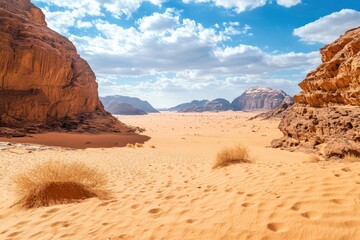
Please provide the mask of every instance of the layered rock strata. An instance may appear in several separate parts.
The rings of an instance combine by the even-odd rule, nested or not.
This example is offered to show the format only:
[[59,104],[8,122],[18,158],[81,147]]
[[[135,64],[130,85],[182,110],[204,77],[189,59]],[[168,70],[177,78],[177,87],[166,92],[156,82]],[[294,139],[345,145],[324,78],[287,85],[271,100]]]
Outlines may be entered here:
[[280,130],[284,133],[284,137],[272,142],[272,147],[279,147],[292,150],[302,150],[324,154],[328,158],[334,157],[341,158],[349,154],[351,155],[360,156],[360,28],[356,28],[348,31],[333,43],[326,46],[321,49],[322,63],[317,69],[308,74],[306,78],[299,85],[303,91],[294,97],[295,105],[289,110],[279,126]]

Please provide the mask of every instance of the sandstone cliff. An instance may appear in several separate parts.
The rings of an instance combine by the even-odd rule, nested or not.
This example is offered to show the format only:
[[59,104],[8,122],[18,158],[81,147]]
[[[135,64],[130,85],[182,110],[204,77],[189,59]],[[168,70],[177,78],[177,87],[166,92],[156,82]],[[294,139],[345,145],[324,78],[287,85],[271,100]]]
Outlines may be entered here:
[[283,102],[290,103],[293,101],[292,98],[283,91],[279,90],[275,90],[270,88],[264,87],[252,87],[244,92],[242,95],[234,99],[231,104],[235,110],[241,110],[245,111],[254,110],[269,110],[274,109],[280,106]]
[[[126,127],[108,113],[104,109],[98,97],[95,75],[85,60],[80,57],[72,43],[66,38],[48,28],[46,24],[44,14],[28,0],[0,0],[0,127],[8,127],[23,132],[37,132],[43,129],[49,129],[96,132],[102,131],[111,132],[117,132]],[[4,135],[9,135],[9,129],[2,128]]]
[[322,59],[322,64],[315,70],[308,74],[304,81],[299,84],[303,91],[294,97],[296,103],[287,114],[280,124],[279,128],[284,134],[283,138],[272,142],[273,147],[281,147],[293,150],[299,149],[323,154],[327,157],[343,157],[348,154],[360,156],[360,28],[356,28],[348,31],[333,43],[326,46],[321,49]]

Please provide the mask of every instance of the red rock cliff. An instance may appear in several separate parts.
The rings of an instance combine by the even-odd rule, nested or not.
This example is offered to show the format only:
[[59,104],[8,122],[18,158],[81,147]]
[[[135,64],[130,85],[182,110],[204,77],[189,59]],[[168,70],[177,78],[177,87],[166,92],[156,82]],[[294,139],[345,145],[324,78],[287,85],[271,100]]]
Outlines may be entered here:
[[348,31],[333,43],[326,46],[321,49],[322,59],[323,63],[315,70],[308,74],[306,78],[299,84],[303,91],[294,97],[295,104],[287,113],[280,124],[279,128],[284,133],[284,137],[272,142],[273,147],[280,147],[292,150],[303,150],[323,154],[327,157],[343,157],[348,154],[360,156],[360,28],[356,28]]
[[64,128],[68,130],[74,130],[95,132],[104,131],[118,131],[125,127],[103,109],[102,105],[98,98],[97,85],[94,74],[87,62],[78,55],[75,47],[68,39],[48,28],[43,13],[28,0],[0,0],[0,127],[22,128],[36,125],[41,128]]

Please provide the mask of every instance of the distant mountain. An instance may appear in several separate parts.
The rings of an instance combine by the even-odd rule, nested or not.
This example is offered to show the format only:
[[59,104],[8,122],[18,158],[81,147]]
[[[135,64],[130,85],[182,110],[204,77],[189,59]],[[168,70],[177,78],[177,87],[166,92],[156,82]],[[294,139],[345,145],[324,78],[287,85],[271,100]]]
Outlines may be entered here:
[[210,101],[207,100],[194,100],[194,101],[186,103],[181,104],[171,108],[167,109],[167,111],[180,111],[185,109],[194,108],[194,109],[200,107],[200,108],[206,106],[204,105]]
[[138,98],[133,97],[121,96],[119,95],[115,95],[113,96],[99,97],[102,102],[106,110],[112,113],[109,108],[109,106],[113,106],[113,104],[119,104],[124,103],[132,105],[135,108],[140,109],[147,113],[159,113],[159,111],[157,110],[150,104],[146,101],[144,101]]
[[226,100],[221,98],[220,98],[209,101],[208,101],[204,104],[206,105],[195,105],[185,108],[178,110],[178,112],[209,112],[226,111],[231,110],[233,109],[229,101]]
[[289,103],[293,103],[293,99],[287,94],[281,90],[275,90],[271,88],[265,87],[252,87],[247,90],[240,96],[234,99],[231,104],[235,110],[246,110],[244,111],[251,110],[269,110],[274,109],[280,106],[285,102],[289,104]]
[[129,104],[125,103],[117,103],[114,101],[110,103],[108,107],[109,110],[108,111],[113,114],[124,115],[146,115],[147,113],[141,109],[136,108],[133,106]]

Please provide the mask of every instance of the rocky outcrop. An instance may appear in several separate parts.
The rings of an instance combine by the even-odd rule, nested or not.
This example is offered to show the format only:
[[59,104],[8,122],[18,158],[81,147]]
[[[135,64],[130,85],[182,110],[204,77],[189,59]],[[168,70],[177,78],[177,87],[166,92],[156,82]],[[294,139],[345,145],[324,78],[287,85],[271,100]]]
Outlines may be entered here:
[[126,103],[122,103],[113,102],[108,105],[108,111],[113,114],[122,115],[145,115],[147,114],[144,110],[136,108],[135,107],[131,105]]
[[112,96],[100,97],[100,99],[104,105],[105,109],[110,112],[113,112],[110,110],[110,106],[113,104],[119,104],[124,103],[129,104],[136,108],[140,109],[147,113],[159,113],[159,111],[154,108],[149,102],[141,100],[141,99],[133,97],[122,96],[118,95],[116,95]]
[[180,104],[174,107],[166,109],[168,111],[177,111],[181,112],[186,109],[193,108],[202,108],[206,105],[205,104],[209,102],[208,100],[194,100],[191,102]]
[[215,112],[224,111],[233,110],[233,109],[229,101],[226,100],[221,98],[216,98],[218,99],[215,99],[206,103],[205,105],[201,106],[193,106],[179,110],[178,112]]
[[271,88],[263,87],[252,87],[244,92],[242,95],[234,99],[231,104],[235,110],[239,111],[239,110],[243,111],[260,110],[269,110],[274,109],[282,105],[282,103],[289,103],[293,102],[292,98],[283,91],[281,90],[275,90]]
[[333,43],[322,48],[321,51],[323,63],[315,70],[308,74],[304,81],[299,84],[303,91],[294,97],[296,103],[286,115],[279,126],[280,130],[284,133],[284,137],[272,142],[273,147],[279,147],[292,150],[302,150],[324,154],[327,158],[334,157],[343,157],[347,154],[360,156],[360,28],[350,30]]
[[280,106],[270,111],[261,113],[251,118],[248,119],[250,120],[259,119],[263,120],[274,119],[280,119],[284,117],[290,109],[294,102],[290,102],[284,101]]
[[98,97],[95,75],[86,61],[79,56],[73,44],[66,38],[48,28],[46,24],[44,14],[28,0],[0,0],[0,127],[11,127],[14,131],[25,132],[38,132],[42,129],[55,130],[101,132],[119,131],[126,127],[105,111]]

